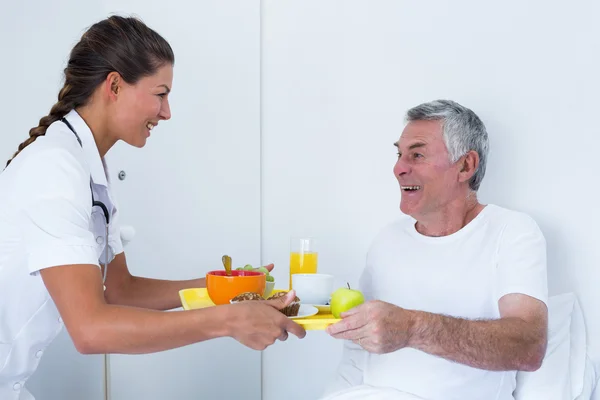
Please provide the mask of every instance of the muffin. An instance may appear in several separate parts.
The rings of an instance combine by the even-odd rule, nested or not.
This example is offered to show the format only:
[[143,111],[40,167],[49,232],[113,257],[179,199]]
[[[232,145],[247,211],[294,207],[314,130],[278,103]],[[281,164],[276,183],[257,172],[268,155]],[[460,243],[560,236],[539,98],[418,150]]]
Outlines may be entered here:
[[[296,296],[293,302],[291,303],[286,307],[280,310],[281,312],[287,316],[297,316],[299,311],[300,305],[301,300]],[[268,300],[272,300],[277,299],[286,295],[289,292],[278,292],[268,298]]]
[[262,295],[261,297],[258,293],[250,292],[247,292],[239,294],[230,300],[230,303],[235,303],[244,301],[248,301],[263,300]]

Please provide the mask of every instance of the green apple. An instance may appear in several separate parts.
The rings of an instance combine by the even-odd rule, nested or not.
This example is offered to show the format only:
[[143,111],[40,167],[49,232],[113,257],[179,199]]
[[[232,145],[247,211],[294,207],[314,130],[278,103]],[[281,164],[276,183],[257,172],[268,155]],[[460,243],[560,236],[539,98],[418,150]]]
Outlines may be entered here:
[[364,303],[364,296],[359,290],[351,289],[348,283],[348,288],[340,288],[333,292],[332,295],[330,305],[332,314],[336,318],[341,318],[341,314],[359,305]]

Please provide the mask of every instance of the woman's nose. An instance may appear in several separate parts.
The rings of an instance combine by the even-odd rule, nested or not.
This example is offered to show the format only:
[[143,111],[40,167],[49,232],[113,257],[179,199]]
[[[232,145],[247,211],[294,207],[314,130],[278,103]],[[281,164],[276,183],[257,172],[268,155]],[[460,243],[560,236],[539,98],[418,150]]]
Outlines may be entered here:
[[170,107],[168,100],[164,100],[162,104],[161,111],[159,117],[164,120],[168,120],[171,118],[171,114]]

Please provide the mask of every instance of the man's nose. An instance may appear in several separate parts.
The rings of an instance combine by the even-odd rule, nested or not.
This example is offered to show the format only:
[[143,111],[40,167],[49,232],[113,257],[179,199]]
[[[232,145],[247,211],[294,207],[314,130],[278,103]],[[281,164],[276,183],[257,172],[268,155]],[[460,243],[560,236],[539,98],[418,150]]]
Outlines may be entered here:
[[410,172],[410,165],[401,158],[399,158],[394,167],[394,174],[397,176],[402,176]]

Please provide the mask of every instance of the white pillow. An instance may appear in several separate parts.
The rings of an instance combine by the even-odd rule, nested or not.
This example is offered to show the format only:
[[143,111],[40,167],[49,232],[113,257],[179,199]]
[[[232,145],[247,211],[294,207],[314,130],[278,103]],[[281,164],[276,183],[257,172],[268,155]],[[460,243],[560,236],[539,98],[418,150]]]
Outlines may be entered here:
[[548,343],[546,354],[541,367],[536,371],[531,372],[519,371],[516,378],[516,388],[514,394],[515,400],[574,400],[582,393],[585,369],[586,351],[586,333],[583,315],[576,296],[572,293],[566,293],[550,297],[548,303],[549,320]]

